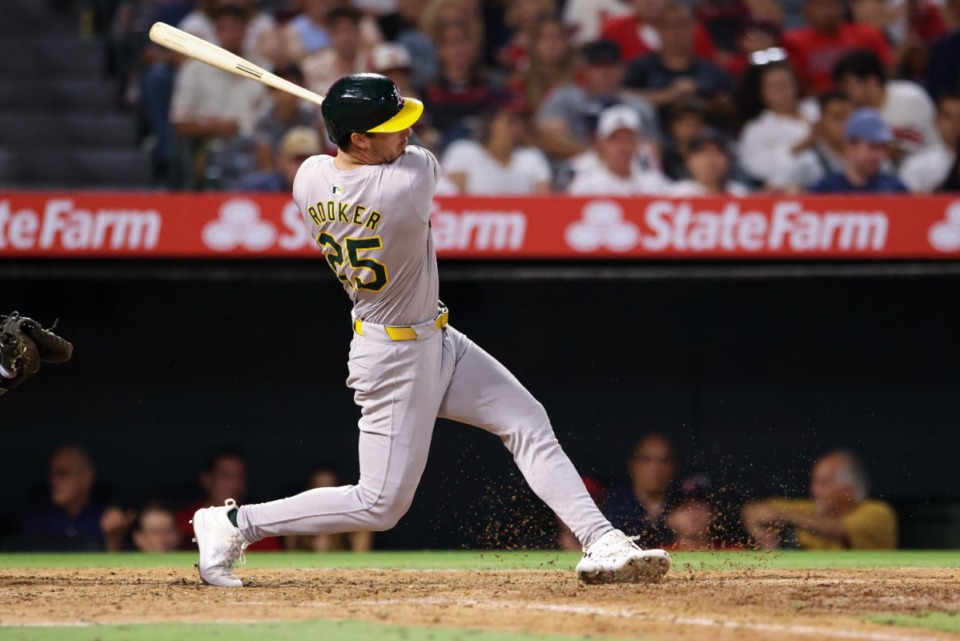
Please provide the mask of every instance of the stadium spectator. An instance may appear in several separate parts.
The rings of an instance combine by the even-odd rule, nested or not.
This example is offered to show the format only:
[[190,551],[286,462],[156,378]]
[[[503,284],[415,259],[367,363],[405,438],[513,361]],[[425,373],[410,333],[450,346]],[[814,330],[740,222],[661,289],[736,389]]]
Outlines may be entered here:
[[954,30],[931,44],[925,75],[925,86],[935,101],[942,93],[953,93],[960,92],[960,27],[960,0],[947,0],[945,7],[948,13],[952,15]]
[[302,163],[311,156],[319,154],[322,150],[320,136],[315,128],[299,126],[288,130],[283,137],[276,153],[275,170],[255,172],[242,177],[233,188],[238,191],[291,193],[294,179]]
[[844,161],[844,171],[828,174],[809,190],[815,193],[900,193],[909,191],[895,174],[884,169],[889,159],[888,146],[893,139],[893,133],[878,112],[867,107],[853,111],[845,126],[843,155]]
[[529,57],[535,37],[535,32],[540,29],[540,24],[543,20],[553,18],[556,13],[556,0],[513,0],[505,5],[504,22],[510,33],[509,41],[497,51],[495,57],[497,66],[509,73],[524,73],[529,67]]
[[934,145],[936,141],[936,132],[934,126],[935,106],[921,86],[906,80],[888,80],[882,63],[873,52],[866,50],[853,50],[837,62],[832,74],[837,87],[847,95],[855,107],[867,107],[877,110],[894,133],[893,149],[898,159]]
[[444,23],[439,29],[438,47],[440,66],[438,78],[424,92],[425,109],[429,114],[432,126],[440,133],[437,151],[442,152],[451,141],[468,136],[474,119],[505,98],[506,90],[490,82],[489,74],[480,61],[475,28],[467,23],[459,21]]
[[[660,50],[663,44],[662,27],[660,23],[667,8],[676,3],[675,0],[629,0],[633,13],[611,19],[602,26],[600,38],[612,40],[617,43],[625,61],[632,61]],[[712,61],[716,52],[708,32],[702,25],[694,21],[691,14],[691,46],[698,57]]]
[[531,30],[526,69],[519,73],[514,74],[509,83],[510,89],[523,97],[532,112],[536,112],[545,97],[556,88],[571,83],[573,79],[574,52],[567,37],[566,28],[559,18],[545,18],[535,24]]
[[93,497],[96,469],[92,459],[84,448],[74,445],[66,445],[55,449],[49,461],[49,503],[40,510],[30,514],[23,521],[20,534],[10,548],[19,551],[102,551],[106,549],[106,539],[102,521],[106,507]]
[[146,132],[143,146],[151,150],[152,178],[156,183],[172,187],[184,184],[182,169],[176,161],[174,129],[170,120],[170,109],[175,77],[185,58],[169,49],[149,41],[147,35],[154,19],[175,25],[180,21],[176,14],[168,14],[158,9],[156,13],[148,12],[134,19],[138,27],[131,25],[131,29],[139,29],[139,37],[143,43],[137,54],[136,69],[125,92],[125,100],[138,103],[140,116]]
[[[433,80],[437,72],[437,54],[434,42],[420,27],[420,19],[429,0],[398,0],[396,12],[381,16],[378,20],[378,24],[385,40],[401,45],[417,63],[416,67],[411,69],[411,84],[419,93]],[[404,97],[411,94],[403,92]]]
[[[317,129],[320,124],[320,116],[318,107],[289,93],[268,87],[268,99],[262,106],[255,120],[253,131],[253,137],[257,158],[257,166],[260,171],[268,171],[276,169],[276,155],[283,137],[292,127],[307,127]],[[290,65],[275,71],[277,76],[303,87],[304,81],[302,73],[296,65]]]
[[[204,497],[180,509],[176,513],[178,527],[186,542],[193,538],[193,528],[190,522],[195,512],[201,508],[224,504],[226,500],[232,498],[240,504],[245,501],[247,494],[247,465],[246,458],[238,450],[226,448],[212,453],[204,461],[199,476],[199,483]],[[248,549],[266,551],[279,549],[279,539],[266,539],[253,545]]]
[[711,127],[706,127],[698,132],[690,142],[685,158],[685,165],[689,178],[674,183],[670,190],[671,194],[678,197],[731,195],[739,197],[749,195],[749,189],[744,185],[731,179],[731,174],[734,168],[733,158],[726,135]]
[[[261,104],[267,98],[265,85],[220,70],[197,60],[187,60],[177,76],[172,97],[171,119],[182,148],[183,163],[190,169],[187,187],[217,187],[223,179],[241,175],[255,166],[252,137],[253,125]],[[215,26],[221,46],[228,51],[240,55],[246,32],[246,24],[243,11],[234,5],[224,5],[216,11]]]
[[[373,533],[368,531],[346,533],[311,535],[294,535],[284,537],[284,548],[289,551],[327,552],[338,551],[367,552],[373,548]],[[321,465],[316,467],[311,471],[306,489],[307,491],[319,488],[339,487],[343,485],[340,473],[336,468],[330,465]]]
[[637,542],[642,548],[669,545],[673,539],[672,534],[666,526],[665,517],[673,503],[674,495],[673,483],[676,467],[673,447],[667,438],[658,434],[648,434],[638,441],[628,462],[628,470],[631,483],[629,487],[619,486],[610,489],[602,511],[615,528],[633,532],[640,537]]
[[650,194],[665,194],[669,192],[669,182],[659,169],[644,167],[639,156],[641,141],[641,124],[636,111],[625,105],[616,105],[603,111],[600,116],[596,134],[596,151],[587,153],[573,160],[574,176],[566,191],[572,195],[595,195],[626,196]]
[[745,121],[738,143],[738,153],[742,167],[751,178],[761,185],[772,187],[783,187],[776,179],[783,176],[793,159],[794,149],[810,136],[812,128],[810,122],[815,116],[815,109],[806,108],[799,99],[799,87],[793,70],[785,60],[751,67],[744,79],[744,90],[741,96],[741,114]]
[[781,35],[781,30],[778,24],[772,21],[749,15],[740,25],[736,37],[736,49],[732,54],[721,57],[721,66],[735,78],[740,78],[748,68],[750,64],[764,64],[780,59],[781,55],[785,58],[785,51],[780,47]]
[[862,465],[854,455],[847,451],[835,450],[821,457],[813,467],[810,486],[811,500],[799,499],[771,499],[747,504],[742,511],[743,525],[759,547],[768,550],[783,547],[788,535],[787,528],[795,528],[796,546],[805,549],[894,549],[897,545],[897,517],[890,505],[882,501],[868,499],[868,480]]
[[695,98],[691,98],[675,104],[669,111],[666,124],[667,138],[662,151],[662,163],[663,171],[667,177],[673,180],[679,180],[689,177],[684,160],[689,149],[690,143],[699,131],[707,126],[707,120],[706,109],[702,102]]
[[325,49],[330,46],[330,37],[327,19],[330,10],[340,4],[337,0],[299,0],[302,11],[299,15],[294,16],[283,28],[281,33],[283,50],[286,61],[297,64],[308,55]]
[[254,0],[201,0],[196,10],[185,16],[177,27],[205,40],[224,46],[215,24],[221,9],[231,9],[242,15],[246,24],[244,38],[237,54],[248,59],[258,59],[266,61],[271,65],[276,65],[283,58],[280,35],[275,19],[271,14],[258,8]]
[[632,9],[629,3],[619,0],[567,0],[563,6],[563,20],[570,30],[571,42],[574,46],[581,46],[601,38],[601,28],[607,21],[630,14]]
[[642,125],[644,139],[659,145],[660,134],[655,111],[649,103],[624,90],[622,85],[625,72],[625,66],[617,43],[607,40],[599,40],[586,45],[583,50],[583,65],[580,84],[568,83],[555,88],[541,103],[535,119],[539,146],[555,161],[563,161],[588,151],[590,146],[600,113],[607,107],[617,104],[626,104],[636,111]]
[[843,0],[804,0],[803,11],[808,26],[788,30],[784,37],[783,42],[805,92],[816,94],[831,88],[832,82],[831,73],[836,62],[852,49],[861,48],[873,51],[888,69],[892,63],[890,48],[883,34],[873,26],[845,22]]
[[695,18],[707,31],[716,49],[713,61],[724,67],[738,52],[738,39],[743,24],[751,19],[762,20],[779,25],[783,19],[783,13],[776,0],[700,0],[694,4]]
[[363,14],[353,7],[337,7],[328,13],[327,22],[330,39],[330,47],[308,55],[302,59],[301,64],[307,88],[322,95],[326,94],[330,86],[341,77],[354,73],[367,72],[368,52],[363,46],[360,31],[360,24]]
[[734,84],[732,77],[708,59],[695,54],[694,43],[694,19],[690,7],[682,1],[672,0],[662,10],[655,23],[661,38],[661,46],[658,51],[635,60],[629,64],[624,81],[626,87],[658,108],[660,120],[665,122],[668,108],[695,95],[705,102],[713,125],[722,128],[730,128],[735,105],[733,96]]
[[670,546],[670,550],[687,551],[716,549],[730,547],[718,534],[717,526],[718,515],[711,492],[709,480],[705,476],[699,475],[684,479],[680,482],[673,504],[666,515],[665,522],[673,537],[673,542]]
[[927,62],[929,46],[932,41],[946,34],[947,29],[938,6],[928,0],[853,0],[848,4],[855,23],[873,25],[883,33],[892,46],[893,70],[895,77],[918,81],[922,81],[923,70]]
[[136,549],[142,552],[173,552],[180,549],[183,538],[182,534],[177,525],[176,515],[173,509],[164,503],[157,501],[152,501],[145,504],[140,510],[134,523],[132,533],[132,540]]
[[472,195],[527,194],[547,193],[550,189],[551,172],[548,160],[540,149],[524,144],[529,137],[527,129],[527,111],[520,100],[504,102],[482,117],[477,140],[463,139],[452,142],[443,155],[441,165],[448,179],[456,185],[460,193]]
[[935,143],[928,148],[907,158],[901,166],[899,176],[912,192],[928,193],[934,191],[948,176],[951,167],[954,163],[960,143],[960,93],[942,94],[937,102],[937,113],[935,122],[937,134]]
[[820,114],[810,137],[794,148],[795,154],[786,168],[783,176],[774,176],[770,181],[789,193],[799,193],[808,190],[826,176],[830,174],[843,171],[844,133],[847,121],[852,111],[852,106],[846,95],[838,91],[828,91],[819,96],[818,101]]

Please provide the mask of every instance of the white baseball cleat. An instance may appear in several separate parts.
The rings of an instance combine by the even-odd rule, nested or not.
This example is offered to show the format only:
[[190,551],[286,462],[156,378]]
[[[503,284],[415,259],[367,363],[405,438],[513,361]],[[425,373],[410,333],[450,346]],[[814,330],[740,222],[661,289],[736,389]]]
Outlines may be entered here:
[[579,579],[588,584],[611,583],[651,583],[660,581],[671,567],[671,557],[666,551],[658,549],[644,550],[637,546],[633,539],[625,535],[622,531],[614,529],[602,536],[584,550],[584,555],[576,568]]
[[195,511],[192,521],[195,536],[194,540],[199,546],[199,562],[198,567],[201,579],[205,584],[222,587],[241,587],[243,582],[233,574],[233,566],[239,561],[242,565],[245,561],[244,552],[249,544],[239,529],[230,522],[228,513],[238,506],[233,498],[226,501],[224,506],[204,508]]

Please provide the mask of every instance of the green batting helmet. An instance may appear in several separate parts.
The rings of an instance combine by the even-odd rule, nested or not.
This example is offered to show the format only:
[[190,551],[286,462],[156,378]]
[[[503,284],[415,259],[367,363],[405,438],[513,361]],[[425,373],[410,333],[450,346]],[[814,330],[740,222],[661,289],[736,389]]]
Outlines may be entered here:
[[322,103],[321,110],[329,138],[335,144],[339,144],[344,137],[354,132],[377,133],[388,133],[401,131],[413,125],[423,112],[423,105],[419,100],[402,97],[396,85],[388,78],[382,75],[370,73],[359,73],[346,76],[333,83]]

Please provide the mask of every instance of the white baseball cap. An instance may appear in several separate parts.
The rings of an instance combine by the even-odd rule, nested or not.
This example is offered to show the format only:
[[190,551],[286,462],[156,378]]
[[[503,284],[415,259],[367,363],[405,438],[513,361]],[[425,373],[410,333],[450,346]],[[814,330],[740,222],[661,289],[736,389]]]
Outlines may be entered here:
[[377,72],[381,72],[393,69],[409,69],[411,66],[411,59],[408,50],[401,44],[390,42],[385,42],[377,45],[371,50],[369,60],[369,66],[372,71]]
[[607,138],[616,131],[623,129],[628,129],[639,134],[641,125],[640,117],[636,110],[626,105],[616,105],[607,108],[600,113],[596,133],[599,138]]

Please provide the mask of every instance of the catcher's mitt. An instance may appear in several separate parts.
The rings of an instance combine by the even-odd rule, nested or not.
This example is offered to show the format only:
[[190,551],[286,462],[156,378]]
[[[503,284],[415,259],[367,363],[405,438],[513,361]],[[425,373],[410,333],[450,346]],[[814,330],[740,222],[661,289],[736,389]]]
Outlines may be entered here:
[[41,362],[58,363],[66,362],[72,357],[73,345],[53,332],[56,322],[50,329],[45,329],[36,321],[28,317],[21,316],[15,311],[8,316],[0,316],[0,394],[18,385],[38,372]]

